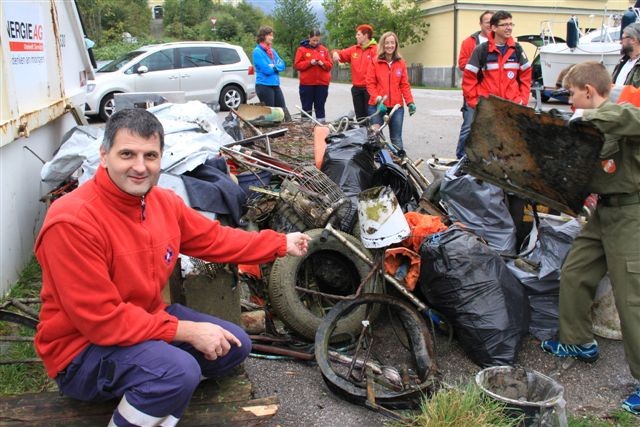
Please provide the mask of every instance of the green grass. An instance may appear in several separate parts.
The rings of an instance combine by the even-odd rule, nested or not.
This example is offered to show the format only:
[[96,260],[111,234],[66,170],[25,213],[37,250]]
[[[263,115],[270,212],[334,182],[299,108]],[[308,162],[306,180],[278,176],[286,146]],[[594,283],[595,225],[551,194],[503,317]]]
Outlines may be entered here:
[[640,425],[640,418],[627,412],[622,409],[616,409],[605,419],[591,415],[579,416],[573,416],[569,417],[568,424],[569,427],[636,427]]
[[[17,394],[21,393],[54,390],[58,387],[47,375],[41,362],[36,363],[0,364],[0,395]],[[3,303],[10,299],[17,298],[38,298],[41,286],[41,270],[34,257],[23,270],[17,282],[11,289],[8,295],[0,301]],[[0,341],[0,361],[29,359],[38,358],[31,342],[8,342]],[[0,335],[8,336],[33,336],[35,332],[33,329],[6,322],[0,322]],[[33,310],[38,311],[39,307],[35,305],[30,305]]]
[[[485,395],[480,388],[473,384],[468,385],[439,391],[430,398],[424,400],[418,414],[413,416],[410,426],[423,427],[490,427],[498,426],[503,427],[518,426],[521,417],[510,418],[506,413],[504,404],[496,401]],[[388,424],[397,427],[405,424]]]
[[[481,389],[471,382],[467,385],[458,385],[448,389],[444,389],[435,394],[430,398],[425,398],[419,411],[411,412],[403,412],[402,416],[412,421],[408,423],[400,423],[394,422],[386,423],[385,427],[489,427],[498,426],[502,427],[519,426],[524,416],[507,415],[505,404],[494,400],[483,393]],[[635,427],[640,426],[639,418],[621,409],[617,409],[604,418],[593,415],[568,416],[568,427]]]

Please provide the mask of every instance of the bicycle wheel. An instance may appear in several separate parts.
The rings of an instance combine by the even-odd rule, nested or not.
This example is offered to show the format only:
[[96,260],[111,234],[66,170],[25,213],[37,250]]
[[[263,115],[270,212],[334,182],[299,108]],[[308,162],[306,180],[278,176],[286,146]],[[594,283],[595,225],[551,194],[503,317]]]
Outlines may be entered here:
[[[354,300],[339,302],[325,317],[316,334],[316,361],[329,388],[354,403],[363,404],[374,399],[376,404],[393,409],[408,409],[417,407],[424,395],[432,393],[437,385],[437,373],[432,342],[426,324],[419,313],[408,303],[398,298],[382,294],[366,294]],[[364,309],[367,316],[361,323],[359,335],[353,336],[338,331],[336,327],[340,321],[354,311]],[[376,317],[367,315],[377,311]]]

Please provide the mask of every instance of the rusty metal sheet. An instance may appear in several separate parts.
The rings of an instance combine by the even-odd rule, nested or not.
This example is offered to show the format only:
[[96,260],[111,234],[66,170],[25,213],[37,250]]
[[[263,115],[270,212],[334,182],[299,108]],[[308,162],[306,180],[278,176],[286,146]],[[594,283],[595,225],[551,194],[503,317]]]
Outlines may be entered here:
[[574,216],[579,212],[588,193],[586,189],[590,179],[598,163],[598,157],[604,141],[602,133],[590,123],[577,121],[568,126],[564,120],[543,112],[538,114],[532,109],[493,96],[481,99],[477,107],[470,135],[465,147],[469,163],[464,168],[470,174],[518,195]]

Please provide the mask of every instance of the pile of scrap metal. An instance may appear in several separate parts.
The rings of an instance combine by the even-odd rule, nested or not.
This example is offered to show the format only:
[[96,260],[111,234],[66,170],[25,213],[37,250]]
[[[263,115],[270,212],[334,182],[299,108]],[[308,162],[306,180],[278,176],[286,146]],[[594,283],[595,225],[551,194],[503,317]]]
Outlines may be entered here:
[[[441,171],[431,183],[407,154],[387,142],[380,130],[344,117],[326,126],[316,126],[305,143],[313,146],[314,162],[274,150],[272,142],[287,139],[287,129],[272,126],[281,123],[260,112],[260,120],[251,120],[255,110],[233,111],[222,124],[204,104],[191,102],[183,105],[163,104],[150,109],[165,126],[165,148],[159,185],[172,188],[191,206],[230,225],[255,229],[270,228],[282,232],[303,231],[312,237],[306,257],[282,257],[268,265],[239,265],[244,327],[253,335],[255,355],[263,357],[295,357],[306,360],[317,359],[329,387],[356,401],[378,409],[416,406],[421,396],[435,390],[437,373],[431,336],[425,325],[455,334],[467,355],[480,366],[515,363],[522,338],[528,331],[542,339],[557,330],[557,293],[560,264],[580,226],[577,220],[556,222],[557,216],[540,220],[535,205],[576,216],[588,195],[584,191],[603,140],[597,130],[583,123],[568,127],[563,119],[495,98],[480,101],[467,147],[467,156],[462,163],[430,161],[428,168]],[[101,129],[79,127],[69,134],[54,159],[43,167],[42,179],[56,185],[76,176],[81,183],[93,174],[98,163],[98,147],[102,138]],[[526,205],[532,205],[535,221],[528,224],[529,244],[521,250],[521,220]],[[182,259],[183,275],[192,274],[200,263]],[[391,222],[400,228],[386,232]]]
[[[461,162],[431,162],[433,169],[442,169],[440,179],[424,188],[421,197],[444,210],[448,219],[437,222],[420,212],[412,212],[412,200],[402,203],[405,187],[390,185],[409,225],[409,231],[396,236],[401,238],[376,244],[376,232],[382,228],[382,218],[396,221],[394,214],[380,215],[376,208],[362,208],[362,196],[374,190],[372,207],[388,194],[378,187],[366,190],[353,184],[361,183],[356,156],[365,157],[363,170],[378,171],[385,160],[377,150],[373,160],[366,158],[366,149],[353,149],[346,179],[337,179],[346,195],[359,202],[360,240],[366,249],[353,248],[350,241],[342,242],[369,265],[368,273],[377,268],[387,283],[401,282],[407,289],[396,293],[393,286],[388,290],[404,297],[428,320],[449,331],[453,330],[460,344],[470,358],[481,367],[515,364],[522,340],[527,332],[540,339],[547,339],[557,332],[559,274],[561,265],[583,222],[575,216],[589,213],[589,196],[586,189],[604,139],[595,128],[584,123],[569,123],[558,115],[539,112],[495,98],[480,102],[467,150],[467,158]],[[374,407],[404,407],[415,390],[431,391],[435,388],[433,353],[420,351],[417,327],[400,314],[384,316],[389,303],[397,313],[402,301],[383,301],[372,295],[361,295],[359,287],[355,297],[339,301],[321,323],[316,335],[316,356],[324,378],[330,388],[352,400]],[[390,371],[405,372],[400,382],[379,366],[397,366],[398,361],[385,358],[379,342],[394,349],[410,348],[414,369]],[[346,147],[357,145],[364,133],[349,142],[350,130],[327,137],[327,153],[321,167],[332,160],[331,151],[344,142]],[[404,330],[404,345],[390,344],[389,335],[376,335],[396,317],[404,319],[393,331]],[[408,248],[414,250],[417,260],[401,250],[400,262],[392,263],[394,251]],[[415,289],[410,285],[408,272],[417,267]],[[562,215],[545,215],[538,212],[543,206]],[[525,228],[528,241],[518,236],[518,227]],[[372,212],[377,218],[373,224],[364,222]],[[420,190],[408,179],[411,194]],[[533,220],[529,224],[521,223],[525,213]],[[420,355],[426,355],[428,362],[420,361]],[[331,224],[324,227],[334,233]]]

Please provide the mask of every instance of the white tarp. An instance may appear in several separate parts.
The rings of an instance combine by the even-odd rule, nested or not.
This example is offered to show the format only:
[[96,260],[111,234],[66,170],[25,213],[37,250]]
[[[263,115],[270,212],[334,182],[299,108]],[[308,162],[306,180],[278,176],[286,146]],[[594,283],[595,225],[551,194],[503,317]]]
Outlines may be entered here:
[[[209,159],[219,156],[219,146],[235,142],[232,137],[226,133],[219,122],[216,113],[205,104],[198,101],[191,101],[184,104],[162,104],[149,109],[161,122],[165,130],[165,143],[162,161],[162,171],[177,175],[192,170]],[[93,176],[99,164],[99,149],[104,133],[104,129],[90,126],[78,126],[64,136],[63,143],[52,159],[44,165],[41,171],[41,180],[55,186],[58,185],[79,170],[80,174],[79,185]]]

